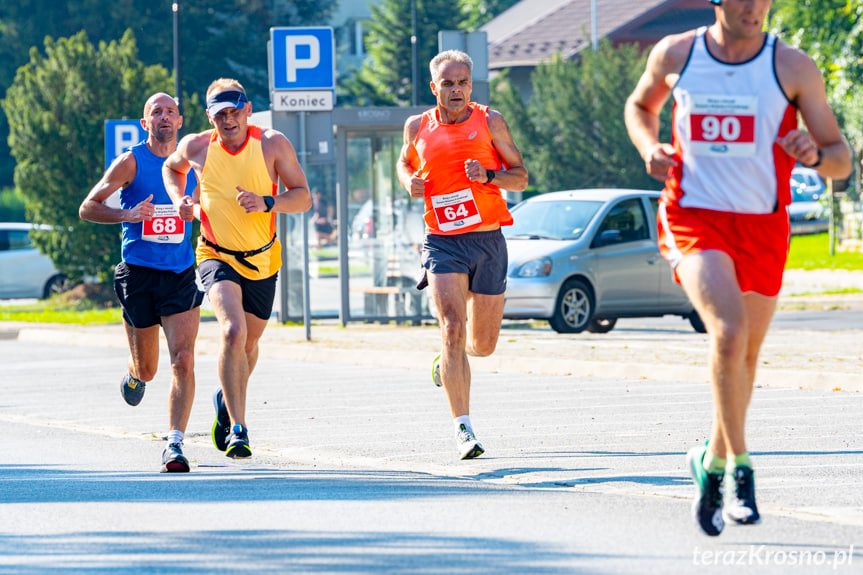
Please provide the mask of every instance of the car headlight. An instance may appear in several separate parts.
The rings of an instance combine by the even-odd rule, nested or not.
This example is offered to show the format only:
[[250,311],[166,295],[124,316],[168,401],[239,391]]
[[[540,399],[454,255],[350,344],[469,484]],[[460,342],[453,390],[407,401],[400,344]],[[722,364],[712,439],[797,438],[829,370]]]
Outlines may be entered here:
[[537,259],[528,261],[521,265],[516,272],[516,277],[545,277],[550,275],[552,268],[552,263],[551,259],[547,257]]

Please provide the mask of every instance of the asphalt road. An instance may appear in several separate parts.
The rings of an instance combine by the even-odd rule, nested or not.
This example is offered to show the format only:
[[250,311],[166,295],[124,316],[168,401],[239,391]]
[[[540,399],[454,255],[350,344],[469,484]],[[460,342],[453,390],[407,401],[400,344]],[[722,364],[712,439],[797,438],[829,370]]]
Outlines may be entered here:
[[170,476],[157,473],[166,418],[167,366],[163,364],[140,407],[124,405],[118,391],[126,354],[124,349],[0,341],[1,375],[0,421],[7,440],[0,475],[0,573],[713,573],[745,572],[765,573],[860,572],[863,561],[863,462],[863,395],[798,389],[756,389],[749,424],[763,525],[731,528],[714,540],[697,533],[688,515],[692,490],[682,454],[709,433],[710,391],[706,385],[686,382],[484,373],[474,374],[473,421],[489,453],[470,462],[457,461],[444,397],[428,380],[427,370],[309,363],[266,358],[260,362],[249,390],[249,422],[255,458],[244,464],[228,460],[209,443],[216,358],[208,354],[197,358],[198,390],[185,448],[195,465],[191,474]]

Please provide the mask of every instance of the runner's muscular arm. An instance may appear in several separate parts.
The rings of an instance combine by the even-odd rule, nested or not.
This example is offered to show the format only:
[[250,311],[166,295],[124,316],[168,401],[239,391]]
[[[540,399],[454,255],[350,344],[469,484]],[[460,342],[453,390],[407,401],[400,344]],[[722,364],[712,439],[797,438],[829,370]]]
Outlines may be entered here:
[[[264,130],[262,146],[265,158],[273,158],[267,162],[273,166],[274,171],[271,176],[275,175],[274,181],[281,180],[285,187],[285,191],[275,196],[275,202],[272,211],[286,213],[302,213],[308,211],[312,205],[308,182],[306,177],[298,161],[295,149],[291,143],[282,133],[275,130]],[[262,197],[256,195],[255,199],[259,201],[259,211],[266,211],[266,204]]]
[[[488,126],[496,150],[501,158],[506,169],[495,173],[494,184],[504,189],[517,192],[524,190],[528,184],[528,172],[525,166],[521,153],[513,140],[509,127],[501,114],[494,110],[489,110],[488,119]],[[477,161],[466,162],[466,174],[471,181],[487,182],[486,167],[482,166]]]
[[96,223],[109,224],[124,222],[136,223],[151,217],[154,212],[151,195],[131,209],[113,208],[102,203],[116,191],[131,184],[137,174],[137,164],[134,154],[130,151],[123,154],[113,161],[103,176],[91,190],[79,208],[79,217],[84,220]]
[[662,39],[650,52],[645,69],[634,90],[625,103],[624,117],[629,137],[643,159],[647,173],[656,179],[664,181],[670,168],[677,165],[677,161],[673,158],[675,151],[671,144],[659,142],[660,114],[663,107],[672,93],[672,88],[677,81],[690,52],[694,38],[694,31],[682,34],[669,36]]
[[163,164],[162,173],[165,188],[180,216],[185,221],[190,221],[201,215],[195,211],[196,201],[185,194],[187,175],[193,166],[192,161],[199,158],[206,150],[209,140],[209,132],[198,133],[184,137],[180,142],[176,151],[169,156]]
[[834,114],[827,101],[825,89],[820,71],[808,55],[781,42],[777,47],[777,57],[776,70],[779,81],[790,100],[796,104],[809,133],[795,129],[776,141],[790,155],[804,165],[809,166],[817,162],[821,152],[821,164],[815,168],[824,176],[834,178],[847,178],[851,171],[852,165],[850,149],[843,137]]
[[400,183],[404,189],[408,191],[413,198],[422,198],[425,191],[425,183],[423,179],[417,175],[420,168],[420,159],[413,143],[418,132],[421,122],[421,115],[416,115],[408,118],[405,123],[403,135],[404,143],[398,160],[396,165],[398,178]]

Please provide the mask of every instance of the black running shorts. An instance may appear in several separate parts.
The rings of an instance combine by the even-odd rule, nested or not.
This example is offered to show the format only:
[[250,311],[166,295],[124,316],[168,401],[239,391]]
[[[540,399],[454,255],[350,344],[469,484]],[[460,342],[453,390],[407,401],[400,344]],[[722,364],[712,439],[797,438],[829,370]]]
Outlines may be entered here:
[[230,281],[239,285],[242,292],[242,305],[245,312],[250,313],[263,320],[269,320],[272,312],[276,289],[277,273],[270,277],[260,280],[253,280],[243,277],[226,262],[216,259],[206,259],[199,264],[198,269],[204,288],[208,292],[215,283],[223,281]]
[[446,235],[426,234],[422,251],[422,264],[425,269],[434,274],[451,273],[463,273],[469,276],[469,289],[472,293],[487,295],[498,295],[505,292],[508,257],[505,240],[501,231],[495,230],[454,235]]
[[141,266],[122,262],[116,266],[114,274],[114,290],[122,308],[124,320],[133,327],[141,329],[161,324],[161,318],[190,310],[200,306],[203,300],[204,293],[198,289],[195,278],[195,269],[193,265],[180,273]]

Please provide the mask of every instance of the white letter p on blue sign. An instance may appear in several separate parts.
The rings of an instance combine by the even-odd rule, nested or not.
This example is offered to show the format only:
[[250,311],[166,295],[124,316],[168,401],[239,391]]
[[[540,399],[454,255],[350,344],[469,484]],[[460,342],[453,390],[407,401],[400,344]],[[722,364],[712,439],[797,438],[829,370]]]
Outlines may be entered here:
[[270,53],[272,66],[270,70],[271,86],[274,91],[295,90],[332,90],[335,86],[335,45],[333,29],[329,27],[275,27],[271,29]]
[[[297,82],[297,69],[313,69],[317,67],[320,62],[320,44],[317,38],[311,35],[286,36],[286,58],[287,78],[288,82]],[[298,48],[302,46],[308,48],[308,53],[307,57],[301,57]]]
[[124,125],[120,124],[115,126],[115,135],[113,155],[115,158],[119,156],[127,149],[140,141],[139,132],[138,128],[134,125]]

